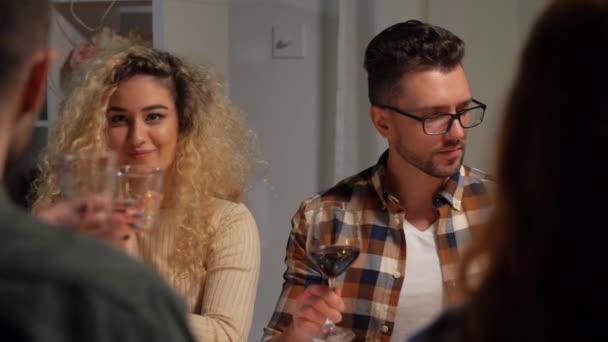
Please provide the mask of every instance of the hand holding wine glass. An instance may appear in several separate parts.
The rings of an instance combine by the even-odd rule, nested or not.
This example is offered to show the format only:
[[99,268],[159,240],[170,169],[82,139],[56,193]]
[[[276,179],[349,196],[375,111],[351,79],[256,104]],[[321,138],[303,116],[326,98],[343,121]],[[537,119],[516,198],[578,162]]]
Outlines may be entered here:
[[[358,212],[347,210],[345,202],[324,201],[312,210],[307,233],[306,249],[309,257],[322,275],[328,279],[329,288],[333,291],[337,290],[336,285],[336,278],[346,271],[359,256],[361,246],[360,227],[360,217]],[[328,316],[324,323],[321,339],[325,341],[351,341],[355,336],[353,332],[336,326]],[[321,307],[320,311],[324,311],[321,303]],[[343,302],[340,307],[343,311]],[[319,292],[322,290],[314,289]]]
[[342,320],[342,312],[345,307],[341,295],[340,289],[331,289],[326,285],[315,284],[307,287],[295,300],[295,304],[293,309],[290,313],[292,314],[292,325],[290,325],[283,341],[304,341],[308,342],[321,336],[327,330],[325,327],[326,319],[337,323]]

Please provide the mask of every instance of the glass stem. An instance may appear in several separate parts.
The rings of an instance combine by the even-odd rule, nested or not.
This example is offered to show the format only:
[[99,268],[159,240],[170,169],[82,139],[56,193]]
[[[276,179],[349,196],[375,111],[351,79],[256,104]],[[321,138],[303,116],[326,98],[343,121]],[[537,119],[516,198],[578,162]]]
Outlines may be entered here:
[[[332,321],[327,318],[326,319],[324,323],[324,331],[325,329],[327,335],[329,334],[331,330],[335,327],[335,325]],[[328,284],[330,289],[334,290],[337,288],[336,283],[336,278],[334,277],[329,277],[328,280]]]

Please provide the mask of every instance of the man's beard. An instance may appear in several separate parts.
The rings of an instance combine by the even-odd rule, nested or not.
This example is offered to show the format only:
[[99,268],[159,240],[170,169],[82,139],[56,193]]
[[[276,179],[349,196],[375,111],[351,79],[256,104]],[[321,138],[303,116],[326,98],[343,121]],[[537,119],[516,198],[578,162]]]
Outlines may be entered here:
[[[404,147],[401,143],[397,144],[397,152],[401,157],[403,159],[421,171],[432,177],[441,178],[449,177],[455,174],[459,169],[463,162],[465,149],[465,144],[459,140],[453,140],[445,143],[439,148],[433,151],[429,157],[418,155],[414,152]],[[457,148],[462,150],[462,154],[459,160],[449,166],[439,166],[434,160],[439,151],[446,148]]]

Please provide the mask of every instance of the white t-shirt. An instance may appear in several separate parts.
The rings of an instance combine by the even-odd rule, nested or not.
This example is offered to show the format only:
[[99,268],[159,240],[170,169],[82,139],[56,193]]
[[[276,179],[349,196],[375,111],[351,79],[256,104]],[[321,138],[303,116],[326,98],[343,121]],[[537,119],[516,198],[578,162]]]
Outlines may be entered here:
[[436,227],[436,222],[424,232],[417,229],[406,220],[404,220],[404,228],[406,243],[406,263],[404,275],[404,282],[400,293],[394,329],[391,340],[403,342],[410,336],[430,322],[441,312],[443,304],[443,287],[440,266],[434,234]]

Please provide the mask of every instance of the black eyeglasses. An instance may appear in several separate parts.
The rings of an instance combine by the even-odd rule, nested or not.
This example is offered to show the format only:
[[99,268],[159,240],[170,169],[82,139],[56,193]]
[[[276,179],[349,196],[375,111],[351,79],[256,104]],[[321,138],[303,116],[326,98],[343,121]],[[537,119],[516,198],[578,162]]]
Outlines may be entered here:
[[444,113],[446,114],[435,114],[423,117],[420,117],[403,111],[393,106],[378,104],[371,104],[377,107],[389,110],[421,122],[426,135],[439,135],[448,132],[452,127],[454,120],[458,119],[460,125],[464,128],[471,128],[479,125],[483,120],[485,112],[487,106],[479,101],[472,99],[473,106],[460,111],[454,114]]

